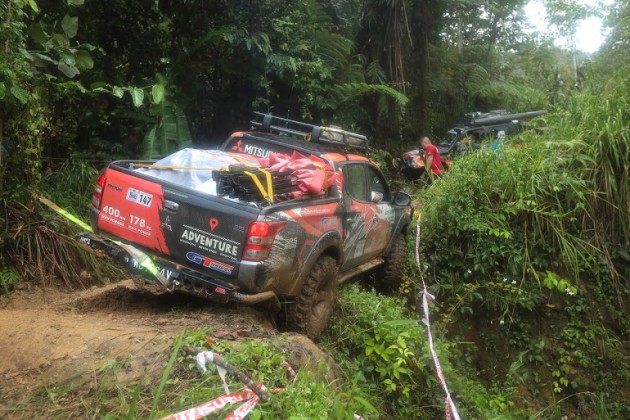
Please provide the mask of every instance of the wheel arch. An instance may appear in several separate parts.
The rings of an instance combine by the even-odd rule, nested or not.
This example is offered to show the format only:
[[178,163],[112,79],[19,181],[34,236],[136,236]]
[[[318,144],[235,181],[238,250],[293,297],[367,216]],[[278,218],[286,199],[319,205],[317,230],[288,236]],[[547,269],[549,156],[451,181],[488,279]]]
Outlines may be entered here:
[[297,278],[288,294],[291,295],[297,295],[301,290],[305,280],[314,265],[321,256],[329,256],[335,259],[338,268],[343,260],[343,255],[341,238],[338,232],[334,231],[330,231],[323,234],[311,248],[309,253],[303,258],[302,268],[299,272]]

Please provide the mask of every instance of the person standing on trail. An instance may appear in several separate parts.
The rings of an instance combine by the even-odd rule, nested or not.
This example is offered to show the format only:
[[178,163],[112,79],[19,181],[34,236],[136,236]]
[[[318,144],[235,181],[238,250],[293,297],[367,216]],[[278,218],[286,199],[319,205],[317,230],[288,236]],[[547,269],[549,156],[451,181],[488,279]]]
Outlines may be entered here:
[[431,169],[426,171],[429,175],[431,182],[435,176],[442,178],[444,170],[439,152],[436,146],[433,145],[428,137],[423,137],[421,141],[421,147],[423,148],[424,152],[422,156],[425,166],[425,168],[429,168]]
[[503,149],[504,144],[506,135],[505,131],[498,131],[496,135],[496,139],[494,141],[491,146],[491,149],[495,151],[502,151]]

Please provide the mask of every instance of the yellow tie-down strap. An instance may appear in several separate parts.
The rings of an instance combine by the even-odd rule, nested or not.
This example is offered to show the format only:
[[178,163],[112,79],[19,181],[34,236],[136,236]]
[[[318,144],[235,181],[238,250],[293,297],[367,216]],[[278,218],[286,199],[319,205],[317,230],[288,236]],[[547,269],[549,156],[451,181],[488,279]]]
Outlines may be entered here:
[[200,167],[178,166],[164,165],[142,164],[132,164],[136,167],[153,169],[176,170],[199,170],[222,171],[227,171],[230,169],[227,167]]
[[320,170],[324,173],[324,182],[323,191],[327,191],[329,187],[329,185],[328,178],[326,172],[326,166],[320,163],[314,162],[312,162],[314,166]]
[[233,153],[229,153],[230,156],[236,160],[237,160],[240,162],[244,165],[250,167],[255,167],[255,165],[251,162],[244,158]]
[[256,174],[248,171],[242,172],[247,175],[252,179],[259,190],[263,196],[269,203],[273,203],[273,195],[274,197],[273,190],[272,175],[270,172],[260,168],[257,169],[264,174],[266,179],[267,188],[265,188]]

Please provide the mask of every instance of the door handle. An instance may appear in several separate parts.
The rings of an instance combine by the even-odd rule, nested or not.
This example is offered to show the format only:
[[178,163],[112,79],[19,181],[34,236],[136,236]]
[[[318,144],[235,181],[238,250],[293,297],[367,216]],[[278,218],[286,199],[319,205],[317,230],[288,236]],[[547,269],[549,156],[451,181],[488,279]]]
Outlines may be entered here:
[[164,207],[167,209],[175,212],[179,210],[180,205],[177,203],[169,200],[165,200],[164,203]]

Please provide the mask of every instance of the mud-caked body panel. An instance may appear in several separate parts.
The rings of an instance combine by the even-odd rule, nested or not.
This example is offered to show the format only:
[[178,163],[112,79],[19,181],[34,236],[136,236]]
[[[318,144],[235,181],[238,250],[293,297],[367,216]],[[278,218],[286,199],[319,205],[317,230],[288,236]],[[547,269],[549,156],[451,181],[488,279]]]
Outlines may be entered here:
[[[246,154],[266,160],[270,153],[287,153],[294,149],[302,154],[312,154],[327,162],[333,175],[324,196],[257,206],[206,194],[133,171],[133,163],[113,162],[104,174],[104,188],[98,206],[94,206],[93,213],[96,224],[101,231],[167,257],[170,261],[232,284],[243,293],[273,292],[280,297],[298,296],[311,269],[323,255],[335,260],[340,275],[376,258],[384,257],[391,243],[409,222],[408,207],[395,204],[382,172],[364,156],[343,154],[320,146],[306,143],[292,143],[281,137],[254,133],[235,133],[223,146],[223,150]],[[252,238],[259,226],[273,225],[273,236],[270,243],[266,239]],[[255,257],[267,244],[271,248],[260,258],[246,258],[249,245]]]
[[337,200],[325,203],[305,206],[305,202],[296,207],[279,210],[273,214],[274,219],[287,221],[287,228],[277,236],[270,256],[266,263],[269,267],[267,279],[269,286],[277,285],[281,295],[291,296],[296,294],[301,288],[301,280],[304,274],[313,263],[312,258],[322,254],[325,250],[338,261],[343,259],[342,253],[344,236],[343,227],[343,205]]

